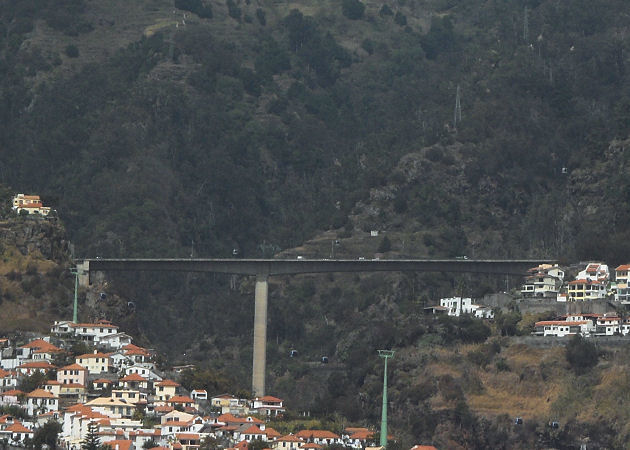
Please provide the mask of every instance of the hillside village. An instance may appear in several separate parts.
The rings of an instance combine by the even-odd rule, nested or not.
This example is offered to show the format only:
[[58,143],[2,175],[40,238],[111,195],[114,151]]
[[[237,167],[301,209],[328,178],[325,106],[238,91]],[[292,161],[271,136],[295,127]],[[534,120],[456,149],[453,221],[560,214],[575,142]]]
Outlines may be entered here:
[[[50,420],[61,424],[58,441],[61,448],[78,449],[88,439],[97,437],[99,442],[118,450],[146,448],[173,449],[197,449],[205,442],[216,442],[224,448],[247,449],[249,444],[259,439],[267,448],[298,449],[316,449],[336,444],[357,449],[364,448],[374,441],[375,434],[371,429],[347,427],[340,435],[328,430],[302,430],[294,434],[284,435],[273,428],[272,420],[282,417],[286,410],[283,400],[270,395],[249,399],[239,398],[229,394],[210,394],[201,388],[187,391],[174,379],[189,367],[173,367],[167,372],[157,370],[154,352],[133,344],[131,337],[109,321],[101,320],[94,323],[73,323],[69,321],[55,321],[48,336],[35,337],[23,343],[7,338],[0,339],[0,407],[4,414],[0,415],[0,442],[14,446],[26,446]],[[73,355],[69,350],[78,344],[94,349],[89,353]],[[64,360],[69,364],[57,367],[56,362]],[[26,385],[34,388],[28,391],[23,390]]]

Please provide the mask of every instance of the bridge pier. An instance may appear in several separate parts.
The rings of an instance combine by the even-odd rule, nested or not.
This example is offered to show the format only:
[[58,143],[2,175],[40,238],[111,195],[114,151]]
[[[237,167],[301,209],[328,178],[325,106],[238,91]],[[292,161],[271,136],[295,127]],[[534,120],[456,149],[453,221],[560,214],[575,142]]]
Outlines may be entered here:
[[266,347],[267,317],[268,289],[268,275],[262,274],[256,275],[255,294],[254,338],[253,343],[253,360],[252,383],[252,392],[254,397],[265,396]]
[[76,263],[76,268],[78,275],[78,285],[84,287],[88,287],[90,283],[90,260],[84,260],[84,261]]

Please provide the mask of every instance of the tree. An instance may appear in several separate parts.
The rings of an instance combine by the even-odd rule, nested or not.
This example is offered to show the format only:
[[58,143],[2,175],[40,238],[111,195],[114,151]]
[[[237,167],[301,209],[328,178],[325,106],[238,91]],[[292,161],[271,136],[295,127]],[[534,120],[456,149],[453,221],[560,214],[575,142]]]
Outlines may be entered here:
[[378,248],[378,252],[381,253],[385,253],[391,250],[391,242],[387,236],[384,236]]
[[568,343],[565,350],[565,356],[572,368],[577,374],[581,374],[593,367],[598,363],[598,351],[594,344],[585,340],[580,334],[575,334]]
[[33,448],[42,448],[45,444],[51,449],[57,449],[57,437],[62,429],[61,424],[55,421],[49,421],[41,427],[37,429],[35,433],[33,438],[32,443]]
[[99,438],[97,434],[98,430],[98,425],[94,422],[90,422],[88,425],[88,430],[85,438],[81,444],[81,449],[86,450],[99,450],[100,444]]
[[31,392],[36,389],[40,386],[45,382],[47,378],[44,372],[37,371],[30,375],[25,377],[19,382],[18,389],[26,393]]
[[352,20],[357,20],[362,18],[365,10],[365,5],[361,1],[357,0],[342,0],[342,12],[344,16]]

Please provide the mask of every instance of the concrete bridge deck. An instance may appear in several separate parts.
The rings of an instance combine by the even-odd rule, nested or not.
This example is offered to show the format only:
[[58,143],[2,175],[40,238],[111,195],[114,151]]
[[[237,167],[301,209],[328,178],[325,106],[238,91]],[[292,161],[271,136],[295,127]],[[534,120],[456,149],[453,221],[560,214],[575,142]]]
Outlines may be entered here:
[[353,259],[204,259],[84,259],[82,268],[87,271],[171,271],[210,272],[258,276],[263,275],[267,276],[312,273],[339,272],[365,272],[392,271],[478,273],[524,275],[527,269],[544,262],[553,262],[544,260],[483,260],[461,259],[401,259],[395,260]]
[[542,263],[554,262],[549,260],[482,260],[460,259],[421,259],[391,260],[359,259],[346,260],[338,259],[197,259],[110,259],[94,258],[77,261],[78,280],[81,285],[88,285],[90,281],[90,273],[102,271],[167,271],[208,272],[256,276],[252,382],[253,395],[260,396],[265,395],[266,338],[267,318],[268,276],[314,273],[347,272],[440,272],[524,275],[528,269]]

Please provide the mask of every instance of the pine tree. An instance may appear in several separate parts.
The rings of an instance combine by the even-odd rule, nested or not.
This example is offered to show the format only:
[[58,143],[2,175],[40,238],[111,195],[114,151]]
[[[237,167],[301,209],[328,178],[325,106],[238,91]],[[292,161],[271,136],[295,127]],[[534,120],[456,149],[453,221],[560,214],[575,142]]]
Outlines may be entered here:
[[98,430],[98,425],[93,422],[89,422],[87,434],[85,438],[80,445],[83,450],[98,450],[100,446],[100,442],[97,434]]

